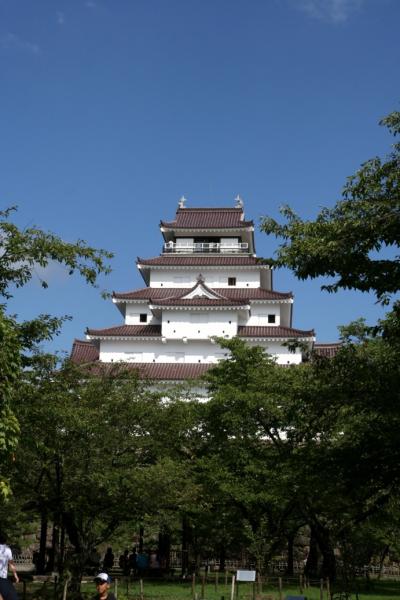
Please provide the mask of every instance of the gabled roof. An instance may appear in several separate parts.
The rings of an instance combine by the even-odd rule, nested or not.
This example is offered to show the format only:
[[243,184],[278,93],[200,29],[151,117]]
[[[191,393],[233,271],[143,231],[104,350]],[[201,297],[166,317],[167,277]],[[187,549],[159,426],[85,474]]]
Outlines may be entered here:
[[238,326],[238,337],[249,338],[291,338],[314,337],[315,335],[314,330],[302,330],[281,326]]
[[[252,300],[284,300],[293,298],[292,292],[280,292],[259,288],[245,287],[247,288],[230,287],[225,288],[208,288],[217,295],[231,299],[236,299],[245,301]],[[115,301],[144,300],[154,301],[165,298],[178,298],[186,295],[195,288],[155,288],[148,287],[140,289],[124,292],[113,292],[113,297]]]
[[266,268],[270,268],[270,265],[264,259],[250,256],[220,256],[222,255],[212,256],[207,255],[201,256],[196,255],[192,256],[171,255],[168,254],[148,259],[144,259],[140,257],[137,258],[137,264],[145,266],[214,266],[218,267],[223,266],[260,266]]
[[74,363],[78,364],[82,364],[91,363],[99,360],[99,350],[97,346],[91,341],[81,340],[75,339],[72,348],[70,358]]
[[176,294],[172,297],[177,297],[183,299],[187,299],[197,297],[204,297],[216,299],[226,299],[226,297],[212,289],[208,287],[205,283],[203,276],[200,274],[197,278],[197,282],[192,288],[185,292],[178,294]]
[[161,337],[161,325],[122,325],[103,329],[87,329],[86,334],[94,338],[99,337]]
[[254,226],[253,221],[244,221],[244,213],[242,208],[178,208],[176,215],[175,220],[170,222],[165,221],[161,221],[160,226],[164,228],[177,229],[227,229],[246,228]]

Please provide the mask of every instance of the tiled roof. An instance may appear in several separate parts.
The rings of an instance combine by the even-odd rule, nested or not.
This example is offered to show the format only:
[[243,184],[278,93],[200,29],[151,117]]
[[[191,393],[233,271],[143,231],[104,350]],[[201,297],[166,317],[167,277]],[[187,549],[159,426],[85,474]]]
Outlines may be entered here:
[[315,335],[314,330],[302,330],[280,326],[238,326],[238,337],[267,338],[283,338],[312,337]]
[[70,358],[74,363],[79,364],[92,363],[90,362],[98,361],[99,357],[99,350],[93,342],[89,341],[79,340],[75,339],[73,343],[72,349],[71,353]]
[[269,266],[265,260],[260,258],[247,256],[211,256],[207,255],[203,256],[188,256],[166,255],[163,255],[148,259],[137,258],[138,265],[151,266],[235,266]]
[[87,329],[86,333],[91,336],[96,337],[110,336],[133,337],[157,337],[161,336],[161,325],[123,325],[102,329]]
[[253,227],[253,221],[243,221],[244,214],[242,208],[178,208],[175,220],[171,222],[161,221],[161,226],[173,229],[206,229],[210,228],[223,229],[231,229],[249,227]]
[[[252,300],[270,300],[289,299],[293,297],[292,292],[279,292],[257,288],[245,288],[230,287],[226,288],[209,288],[214,292],[229,299]],[[147,287],[140,289],[127,292],[113,293],[113,297],[117,300],[158,300],[163,298],[180,297],[190,292],[194,288],[153,288]]]
[[193,380],[202,376],[213,364],[195,363],[122,363],[117,362],[109,363],[98,362],[87,365],[92,373],[106,372],[117,369],[133,371],[138,371],[140,378],[152,380],[177,381]]
[[202,375],[212,366],[211,364],[185,363],[137,363],[136,365],[132,365],[133,368],[137,368],[141,376],[145,378],[157,380],[179,380],[196,379]]
[[314,344],[314,351],[317,355],[329,358],[333,358],[335,356],[342,346],[342,344],[338,343],[318,343]]
[[236,306],[238,307],[243,306],[243,301],[239,300],[223,299],[211,299],[205,296],[197,296],[197,297],[188,299],[174,298],[163,299],[157,300],[154,304],[158,306],[180,306],[184,307],[186,306],[191,307],[189,306],[219,307]]

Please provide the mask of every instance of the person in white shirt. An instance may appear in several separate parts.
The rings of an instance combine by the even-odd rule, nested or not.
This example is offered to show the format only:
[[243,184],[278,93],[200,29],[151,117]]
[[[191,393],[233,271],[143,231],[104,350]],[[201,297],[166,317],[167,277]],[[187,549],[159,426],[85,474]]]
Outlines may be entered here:
[[0,594],[3,600],[17,600],[18,598],[16,591],[12,583],[8,579],[8,568],[12,571],[15,583],[19,583],[19,580],[10,547],[6,543],[6,538],[4,534],[0,532]]

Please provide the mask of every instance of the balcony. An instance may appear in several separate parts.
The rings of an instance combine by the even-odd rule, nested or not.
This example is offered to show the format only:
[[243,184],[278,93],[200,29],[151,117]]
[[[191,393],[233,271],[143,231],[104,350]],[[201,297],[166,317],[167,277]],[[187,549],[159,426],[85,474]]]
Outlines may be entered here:
[[171,241],[164,244],[163,247],[163,253],[186,254],[201,253],[226,254],[249,253],[249,247],[248,243],[240,243],[242,242],[235,243],[223,244],[215,242],[207,243],[199,243],[177,244]]

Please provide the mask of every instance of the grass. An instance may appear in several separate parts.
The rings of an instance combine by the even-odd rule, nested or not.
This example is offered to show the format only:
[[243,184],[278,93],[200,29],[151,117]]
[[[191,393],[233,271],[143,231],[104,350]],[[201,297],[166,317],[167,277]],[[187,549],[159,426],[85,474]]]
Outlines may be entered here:
[[[142,596],[140,582],[136,580],[128,584],[126,580],[121,578],[117,580],[117,590],[115,590],[115,580],[110,590],[118,593],[118,600],[162,600],[192,600],[196,598],[200,600],[231,600],[231,584],[220,580],[217,587],[215,581],[209,580],[203,587],[201,579],[197,581],[193,589],[192,580],[170,582],[159,580],[144,580]],[[367,580],[359,580],[357,584],[358,600],[400,600],[400,581],[390,580],[371,580],[368,584]],[[298,581],[292,580],[283,580],[282,589],[282,600],[289,596],[305,595],[308,600],[328,600],[326,587],[321,598],[320,582],[316,582],[300,594]],[[19,596],[24,600],[54,600],[54,585],[49,582],[29,582],[26,587],[25,598],[23,598],[23,589],[20,584],[18,588]],[[280,600],[278,584],[278,577],[270,578],[267,583],[263,583],[262,588],[257,590],[255,596],[256,600]],[[239,583],[239,589],[235,591],[235,600],[254,600],[253,583]],[[82,584],[82,596],[88,600],[93,598],[96,592],[93,582],[87,581]],[[356,600],[356,590],[353,590],[349,600]],[[335,599],[339,600],[338,591],[334,589]]]

